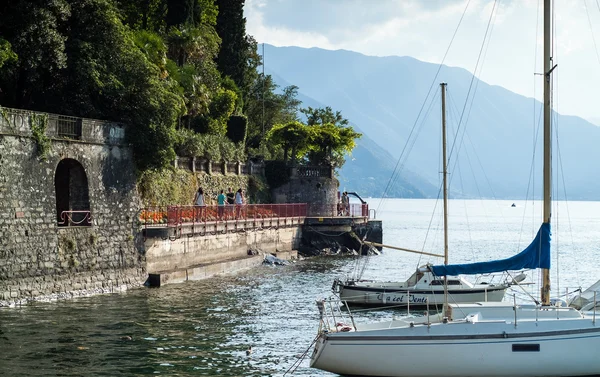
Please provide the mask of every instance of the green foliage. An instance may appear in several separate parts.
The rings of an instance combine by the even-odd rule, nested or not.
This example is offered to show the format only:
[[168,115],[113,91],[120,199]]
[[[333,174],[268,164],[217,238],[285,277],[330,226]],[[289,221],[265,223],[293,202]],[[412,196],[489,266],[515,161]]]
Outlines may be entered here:
[[178,156],[203,156],[205,148],[204,139],[201,134],[195,133],[194,131],[187,129],[181,129],[176,132],[175,137],[174,147],[175,151]]
[[217,135],[205,135],[205,147],[204,156],[208,159],[214,161],[221,161],[222,159],[220,143],[220,137]]
[[330,123],[317,126],[311,126],[311,133],[310,140],[311,146],[308,158],[313,163],[330,165],[334,167],[340,167],[344,162],[344,156],[351,153],[355,146],[355,139],[361,138],[362,134],[356,132],[350,127],[340,127]]
[[175,150],[178,156],[203,157],[213,161],[245,161],[246,157],[242,144],[236,144],[223,135],[209,134],[198,134],[193,131],[184,129],[176,131],[175,140]]
[[246,135],[247,129],[247,125],[248,121],[246,116],[240,115],[232,115],[227,122],[227,137],[235,143],[240,143],[245,144]]
[[243,95],[242,91],[229,76],[225,76],[222,80],[221,84],[223,88],[231,91],[236,94],[236,101],[235,106],[234,113],[238,114],[242,112],[243,106]]
[[237,153],[236,154],[237,149],[235,144],[231,142],[223,142],[221,145],[221,156],[222,160],[227,161],[234,161]]
[[311,126],[316,125],[332,124],[339,127],[343,127],[348,125],[348,120],[343,117],[340,111],[333,112],[332,108],[328,106],[325,108],[313,108],[309,106],[308,108],[303,108],[299,111],[306,116],[307,120],[307,125]]
[[[133,147],[135,160],[140,171],[159,170],[170,165],[177,154],[184,156],[203,156],[212,160],[243,161],[248,155],[258,158],[300,159],[339,165],[345,154],[352,150],[356,133],[345,128],[349,122],[330,109],[303,109],[310,127],[320,125],[320,131],[297,123],[299,104],[297,86],[278,88],[271,76],[259,75],[257,68],[261,63],[257,42],[246,33],[246,21],[243,14],[244,1],[210,0],[38,0],[0,2],[0,105],[117,121],[129,125],[127,135]],[[45,132],[33,121],[32,128],[41,155],[45,156]]]
[[289,170],[285,161],[271,160],[265,162],[265,177],[270,188],[273,189],[280,187],[289,182],[290,178]]
[[311,129],[305,125],[297,121],[293,121],[283,125],[275,125],[269,132],[266,137],[267,141],[273,146],[282,146],[284,150],[284,161],[287,161],[288,157],[288,153],[291,149],[291,157],[292,161],[296,161],[296,159],[300,158],[308,152],[311,147],[310,143],[311,139]]
[[166,68],[167,61],[166,57],[167,47],[164,42],[164,41],[158,34],[145,30],[137,30],[132,33],[133,39],[135,44],[144,54],[149,61],[158,67],[164,72]]
[[245,100],[245,112],[248,118],[248,128],[246,146],[257,149],[261,141],[271,128],[276,124],[283,124],[297,120],[297,109],[300,103],[296,98],[298,88],[294,86],[286,87],[281,94],[275,93],[278,87],[274,82],[270,74],[265,77],[261,75],[253,85],[249,94]]
[[[356,145],[355,139],[360,138],[361,134],[354,131],[352,127],[346,127],[340,126],[330,123],[315,125],[306,125],[297,121],[293,121],[286,124],[276,125],[269,131],[266,138],[267,142],[273,147],[283,148],[283,161],[288,161],[288,154],[291,150],[291,157],[292,161],[306,158],[313,164],[324,165],[330,165],[336,167],[343,165],[345,155],[351,153]],[[340,112],[337,112],[338,123],[343,124],[348,123],[341,116]],[[330,112],[331,108],[326,110]]]
[[0,37],[10,44],[2,43],[3,59],[12,61],[10,71],[3,67],[0,73],[0,105],[10,107],[36,109],[43,111],[53,109],[52,97],[54,90],[60,83],[58,76],[67,63],[67,55],[65,51],[65,43],[68,37],[61,32],[71,13],[70,4],[65,0],[55,0],[46,2],[12,1],[0,1]]
[[261,59],[256,50],[256,43],[253,38],[246,36],[246,20],[244,17],[243,11],[245,0],[239,0],[235,1],[227,0],[215,0],[218,7],[218,14],[216,28],[218,34],[222,41],[221,47],[217,59],[217,64],[224,77],[230,77],[243,92],[248,92],[257,77],[257,67],[259,66]]
[[236,98],[236,94],[232,91],[224,89],[219,89],[215,95],[209,107],[209,115],[212,120],[209,132],[215,133],[221,135],[225,135],[227,132],[227,121],[233,112],[235,107]]
[[50,139],[46,136],[48,121],[48,114],[35,114],[35,113],[30,116],[30,126],[32,134],[32,137],[36,144],[38,156],[39,156],[40,160],[45,160],[49,151],[51,147]]
[[0,37],[0,68],[6,65],[13,64],[17,62],[18,58],[17,54],[13,51],[10,43],[4,39]]
[[160,32],[164,30],[166,26],[165,20],[166,10],[166,6],[164,0],[115,0],[120,11],[121,21],[134,30],[146,30],[156,32]]
[[197,188],[197,183],[193,173],[178,169],[165,168],[158,170],[148,170],[142,173],[138,180],[138,189],[144,201],[144,204],[149,206],[170,205],[185,205],[190,203]]
[[271,199],[269,186],[264,178],[260,176],[251,175],[248,180],[247,195],[249,202],[258,204],[263,203],[270,203]]
[[268,145],[268,141],[264,140],[260,142],[259,146],[255,148],[251,147],[247,148],[248,158],[252,159],[265,160],[275,160],[279,159],[283,160],[284,155],[283,154],[283,149],[279,148],[274,147],[276,146]]

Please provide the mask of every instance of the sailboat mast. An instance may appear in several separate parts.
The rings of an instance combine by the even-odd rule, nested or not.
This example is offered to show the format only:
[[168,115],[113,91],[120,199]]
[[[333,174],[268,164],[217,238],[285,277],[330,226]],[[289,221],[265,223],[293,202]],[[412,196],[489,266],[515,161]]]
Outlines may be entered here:
[[447,217],[448,209],[447,175],[446,138],[446,89],[447,83],[441,83],[442,115],[442,148],[443,170],[443,197],[444,207],[443,211],[444,221],[444,264],[447,265],[448,263],[448,215]]
[[[551,121],[551,94],[552,48],[552,0],[544,0],[544,144],[543,185],[544,198],[543,217],[543,222],[550,224],[551,218]],[[550,273],[549,269],[542,269],[542,278],[541,299],[542,305],[550,305]]]
[[[442,110],[442,149],[443,171],[443,198],[444,238],[444,264],[447,265],[448,263],[448,204],[447,179],[447,160],[446,153],[447,155],[446,147],[447,143],[446,138],[446,91],[447,83],[440,83],[441,90]],[[443,312],[448,314],[448,291],[447,276],[444,276],[444,303]]]

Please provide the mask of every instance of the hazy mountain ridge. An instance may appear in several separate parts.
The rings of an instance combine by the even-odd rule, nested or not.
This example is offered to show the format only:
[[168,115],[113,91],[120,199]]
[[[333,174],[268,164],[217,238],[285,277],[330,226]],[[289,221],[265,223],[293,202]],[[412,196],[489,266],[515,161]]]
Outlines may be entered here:
[[[376,174],[377,170],[388,170],[385,161],[391,160],[394,166],[403,148],[434,77],[439,66],[407,57],[374,57],[344,50],[330,51],[316,48],[276,47],[265,45],[265,71],[299,87],[299,92],[304,96],[338,110],[376,144],[361,143],[361,147],[367,145],[371,156],[379,161],[374,166],[372,160],[368,165],[368,173],[358,168],[360,159],[367,158],[357,149],[354,154],[355,161],[349,161],[340,174],[341,180],[347,187]],[[541,135],[534,139],[541,122],[536,119],[534,132],[534,110],[537,118],[541,104],[525,97],[498,86],[493,86],[476,79],[472,88],[476,93],[472,107],[467,106],[459,130],[466,130],[467,136],[457,136],[456,140],[463,140],[461,147],[455,149],[450,163],[451,191],[455,196],[508,198],[525,198],[532,171],[535,172],[535,188],[540,187],[541,163]],[[564,179],[558,176],[558,182],[565,181],[569,199],[591,200],[600,198],[600,183],[595,177],[600,171],[600,166],[589,162],[600,160],[600,128],[578,117],[554,114],[555,124],[560,136],[559,144],[555,144],[554,157],[560,156],[562,167],[554,168],[559,172],[564,171]],[[404,186],[414,186],[414,192],[437,192],[431,187],[438,187],[440,176],[440,116],[439,101],[423,109],[429,116],[418,124],[418,136],[402,172],[404,177],[413,176]],[[466,69],[443,66],[434,87],[440,82],[448,82],[449,143],[454,140],[456,131],[472,76]],[[377,150],[377,144],[387,151],[391,158],[371,152]],[[384,189],[390,176],[383,182],[379,176],[375,185]],[[558,190],[560,199],[564,190]],[[458,157],[458,165],[453,161]]]
[[[380,197],[384,195],[384,191],[396,165],[396,159],[388,152],[375,143],[356,125],[352,124],[356,131],[364,134],[357,142],[357,145],[352,154],[347,159],[339,174],[340,190],[354,191],[365,197]],[[386,197],[423,198],[431,197],[437,194],[437,189],[424,179],[416,174],[405,169],[389,188]],[[324,108],[325,105],[299,92],[298,99],[302,101],[302,107]],[[272,77],[281,89],[292,84],[273,72]]]

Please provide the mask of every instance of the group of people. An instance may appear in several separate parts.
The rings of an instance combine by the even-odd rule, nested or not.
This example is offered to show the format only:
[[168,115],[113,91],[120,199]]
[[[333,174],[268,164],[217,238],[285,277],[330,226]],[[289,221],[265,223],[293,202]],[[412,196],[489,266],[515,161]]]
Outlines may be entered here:
[[[217,201],[217,214],[219,219],[223,219],[225,216],[226,209],[233,214],[233,205],[235,205],[235,218],[242,218],[243,214],[243,206],[246,202],[244,195],[244,191],[241,187],[234,193],[230,186],[227,193],[222,189],[216,199]],[[195,206],[205,207],[206,203],[202,187],[199,187],[195,195],[194,202]]]

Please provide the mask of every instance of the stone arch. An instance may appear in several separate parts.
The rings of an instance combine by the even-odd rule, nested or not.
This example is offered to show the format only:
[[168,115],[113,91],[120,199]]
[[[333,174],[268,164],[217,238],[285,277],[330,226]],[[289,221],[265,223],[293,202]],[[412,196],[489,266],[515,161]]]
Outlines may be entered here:
[[59,226],[91,226],[91,220],[88,181],[84,167],[75,159],[66,158],[60,161],[56,168],[54,181],[55,185],[56,200],[57,222]]

